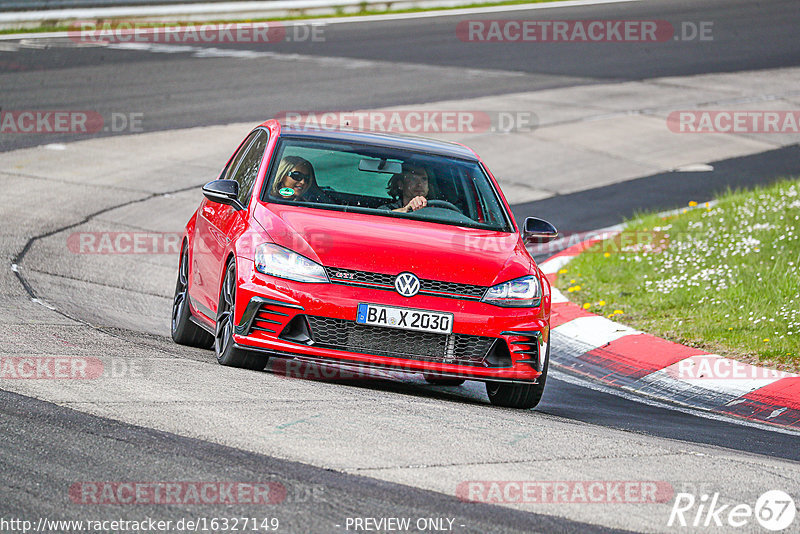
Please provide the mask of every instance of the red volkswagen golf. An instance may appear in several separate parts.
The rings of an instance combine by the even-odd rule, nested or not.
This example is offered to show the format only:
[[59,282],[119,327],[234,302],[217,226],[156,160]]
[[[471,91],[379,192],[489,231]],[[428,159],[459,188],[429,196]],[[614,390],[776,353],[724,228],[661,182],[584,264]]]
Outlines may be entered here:
[[294,129],[269,120],[251,132],[230,159],[218,179],[203,186],[204,199],[187,224],[182,244],[172,318],[172,339],[181,344],[213,346],[220,364],[262,370],[270,357],[303,359],[308,362],[420,372],[432,383],[459,384],[466,379],[484,381],[492,404],[529,409],[538,403],[544,390],[549,358],[550,285],[525,248],[525,243],[551,241],[558,233],[548,222],[529,217],[521,234],[494,179],[476,153],[460,144],[360,131]]

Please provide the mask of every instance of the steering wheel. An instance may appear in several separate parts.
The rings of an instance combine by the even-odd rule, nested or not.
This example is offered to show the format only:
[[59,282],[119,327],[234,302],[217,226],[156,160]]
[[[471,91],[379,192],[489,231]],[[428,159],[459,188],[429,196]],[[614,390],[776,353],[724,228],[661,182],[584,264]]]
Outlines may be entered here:
[[426,207],[440,208],[452,210],[457,212],[462,213],[458,207],[453,204],[449,202],[444,200],[433,199],[427,201]]

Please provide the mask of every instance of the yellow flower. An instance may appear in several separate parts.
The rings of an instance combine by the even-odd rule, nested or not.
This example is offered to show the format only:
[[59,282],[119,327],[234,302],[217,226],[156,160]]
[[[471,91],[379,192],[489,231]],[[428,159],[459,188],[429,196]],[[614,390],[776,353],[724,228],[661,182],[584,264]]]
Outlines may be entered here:
[[729,327],[728,331],[729,329],[729,331],[733,330],[733,327]]
[[706,208],[709,208],[709,202],[705,202],[705,204],[704,204]]
[[573,284],[577,281],[575,279],[571,279],[569,283],[572,284]]
[[765,342],[769,342],[769,338],[764,338],[763,341]]
[[567,290],[568,292],[572,292],[574,291],[574,287],[569,287]]
[[583,309],[588,309],[586,310],[590,309],[591,305],[590,303],[584,303],[583,305]]
[[607,303],[603,300],[602,300],[598,302],[597,305],[602,306],[603,306]]
[[687,204],[691,207],[697,206],[699,204],[695,201],[691,201]]
[[612,312],[616,315],[617,314],[623,314],[623,311],[621,310],[614,310],[614,312]]
[[609,258],[611,254],[609,252],[605,252],[604,255],[604,257],[608,258],[608,256]]
[[688,211],[687,209],[683,209],[682,212],[683,213],[687,213]]
[[581,286],[579,285],[577,285],[572,288],[574,292],[575,291],[579,291],[581,290]]
[[560,269],[558,272],[558,274],[566,274],[568,272],[567,269]]

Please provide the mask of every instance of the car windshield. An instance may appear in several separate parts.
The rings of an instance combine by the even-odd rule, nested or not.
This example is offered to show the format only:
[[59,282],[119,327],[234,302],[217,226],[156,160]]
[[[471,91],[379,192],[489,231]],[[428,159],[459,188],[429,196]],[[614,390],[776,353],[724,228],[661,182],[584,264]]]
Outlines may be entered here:
[[[283,138],[277,147],[262,199],[269,202],[290,203],[314,208],[358,212],[384,216],[414,219],[446,224],[481,228],[507,232],[513,231],[504,207],[485,172],[477,162],[436,155],[416,153],[385,147],[316,140]],[[426,207],[418,207],[419,201],[408,210],[408,203],[419,196],[425,199]]]

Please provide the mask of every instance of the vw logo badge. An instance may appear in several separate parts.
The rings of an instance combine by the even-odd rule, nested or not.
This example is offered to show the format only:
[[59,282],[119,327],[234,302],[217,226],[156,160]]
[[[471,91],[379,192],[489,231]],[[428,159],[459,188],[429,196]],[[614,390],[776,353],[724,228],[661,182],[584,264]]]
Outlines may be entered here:
[[417,294],[420,289],[420,282],[417,276],[409,272],[400,273],[396,278],[395,283],[395,288],[400,295],[407,297],[411,297]]

